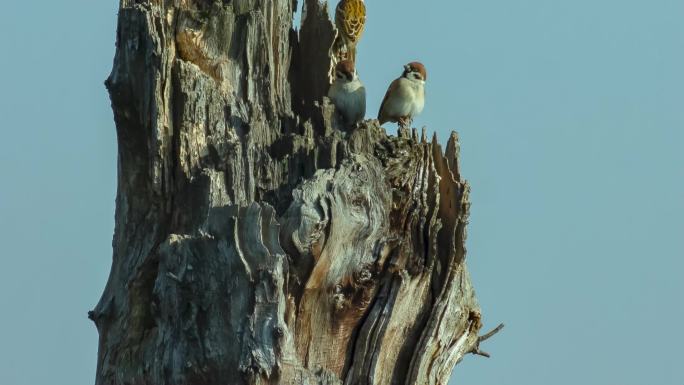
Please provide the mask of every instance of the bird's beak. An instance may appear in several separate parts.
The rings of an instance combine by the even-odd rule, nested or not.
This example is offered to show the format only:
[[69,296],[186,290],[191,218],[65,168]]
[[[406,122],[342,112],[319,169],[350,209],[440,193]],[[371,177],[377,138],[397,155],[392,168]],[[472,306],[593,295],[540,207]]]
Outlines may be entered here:
[[405,65],[404,68],[405,71],[410,71],[410,67],[407,65]]

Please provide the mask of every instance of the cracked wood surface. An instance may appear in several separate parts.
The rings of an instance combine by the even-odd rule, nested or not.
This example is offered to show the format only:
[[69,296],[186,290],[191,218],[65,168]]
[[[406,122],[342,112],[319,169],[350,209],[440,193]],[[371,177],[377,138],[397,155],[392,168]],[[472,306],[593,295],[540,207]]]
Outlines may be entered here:
[[351,130],[341,127],[329,102],[321,98],[327,86],[334,29],[321,2],[306,0],[300,33],[291,28],[295,3],[290,1],[239,0],[231,1],[168,0],[146,1],[123,0],[120,5],[114,66],[107,82],[117,129],[119,170],[112,269],[103,296],[91,314],[100,335],[96,384],[111,384],[311,384],[446,384],[454,365],[477,346],[481,315],[465,264],[465,227],[468,215],[468,186],[459,173],[457,136],[452,133],[444,153],[438,143],[405,131],[391,137],[372,119]]

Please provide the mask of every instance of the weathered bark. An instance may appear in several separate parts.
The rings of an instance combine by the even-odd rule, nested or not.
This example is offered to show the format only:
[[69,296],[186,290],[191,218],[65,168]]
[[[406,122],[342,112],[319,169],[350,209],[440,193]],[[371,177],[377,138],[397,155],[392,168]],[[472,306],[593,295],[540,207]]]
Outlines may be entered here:
[[339,126],[332,106],[322,98],[327,84],[334,27],[318,0],[307,0],[300,33],[291,29],[294,2],[281,0],[177,0],[121,1],[114,66],[106,84],[111,96],[119,145],[119,172],[113,262],[110,277],[99,304],[90,314],[100,334],[96,384],[445,384],[455,363],[476,347],[481,317],[465,265],[465,229],[468,213],[468,185],[459,176],[457,136],[452,134],[444,154],[437,141],[406,132],[390,137],[373,119],[350,131]]

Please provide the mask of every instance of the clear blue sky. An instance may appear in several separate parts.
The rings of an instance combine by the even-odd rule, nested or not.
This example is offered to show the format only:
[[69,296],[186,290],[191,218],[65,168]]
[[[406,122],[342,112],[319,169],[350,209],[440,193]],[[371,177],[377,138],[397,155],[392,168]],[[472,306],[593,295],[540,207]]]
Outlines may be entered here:
[[[511,0],[448,1],[368,0],[368,28],[359,49],[359,71],[369,91],[369,117],[374,117],[388,83],[399,74],[403,63],[418,59],[428,68],[427,106],[415,124],[427,126],[444,140],[452,128],[462,135],[462,171],[472,184],[472,211],[468,242],[469,265],[482,307],[486,329],[505,321],[507,328],[483,346],[493,358],[468,357],[456,368],[453,384],[604,385],[683,385],[684,307],[684,6],[683,0]],[[110,268],[116,173],[115,129],[104,85],[114,54],[116,1],[69,0],[64,2],[5,2],[0,13],[0,193],[0,385],[76,385],[93,383],[98,335],[85,314],[99,299]]]

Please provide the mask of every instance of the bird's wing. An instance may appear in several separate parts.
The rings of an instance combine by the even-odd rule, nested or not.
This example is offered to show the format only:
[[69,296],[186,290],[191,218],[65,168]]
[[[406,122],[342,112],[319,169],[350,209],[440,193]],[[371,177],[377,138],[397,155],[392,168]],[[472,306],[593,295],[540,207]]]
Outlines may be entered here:
[[347,1],[340,1],[336,8],[336,17],[335,17],[337,28],[341,30],[342,34],[348,39],[355,43],[359,40],[364,30],[366,15],[366,8],[364,2],[361,0],[351,0]]
[[396,79],[390,84],[381,104],[380,109],[378,115],[378,119],[380,122],[380,124],[384,124],[385,122],[389,121],[388,117],[385,114],[385,105],[388,100],[390,95],[395,92],[396,88],[399,86],[399,82],[400,78]]

